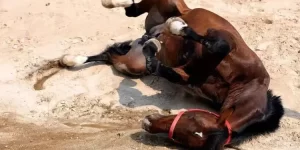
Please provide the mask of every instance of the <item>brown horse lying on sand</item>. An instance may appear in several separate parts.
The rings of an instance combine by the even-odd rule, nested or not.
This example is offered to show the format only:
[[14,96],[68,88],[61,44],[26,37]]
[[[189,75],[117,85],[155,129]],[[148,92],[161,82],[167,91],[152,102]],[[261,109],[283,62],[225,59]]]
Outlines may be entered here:
[[[254,136],[276,131],[279,126],[280,120],[284,112],[280,98],[272,95],[271,91],[263,91],[266,87],[258,84],[257,77],[252,81],[246,78],[237,78],[229,83],[227,78],[223,79],[221,72],[230,71],[233,77],[236,72],[227,67],[238,62],[233,62],[235,53],[240,52],[237,48],[237,44],[232,34],[224,30],[219,30],[209,29],[204,36],[200,36],[180,18],[170,18],[166,23],[166,29],[161,34],[169,33],[180,35],[185,39],[196,41],[203,44],[203,47],[193,49],[193,54],[188,57],[189,62],[184,62],[184,65],[176,68],[168,67],[159,61],[163,61],[164,57],[155,57],[156,52],[160,53],[164,51],[162,43],[154,38],[147,40],[149,37],[145,36],[133,42],[129,42],[119,43],[109,48],[103,53],[99,55],[89,57],[81,56],[68,56],[63,57],[62,61],[65,65],[76,64],[78,65],[86,62],[101,61],[106,61],[111,63],[115,66],[122,65],[124,70],[118,70],[124,73],[132,74],[128,69],[131,65],[139,64],[141,70],[133,73],[136,75],[140,72],[145,74],[154,73],[167,79],[172,82],[179,83],[185,86],[193,85],[192,89],[196,91],[202,90],[207,95],[211,93],[218,94],[219,97],[213,96],[208,97],[221,107],[221,114],[217,115],[203,110],[191,110],[186,113],[182,112],[177,115],[165,116],[158,114],[149,115],[144,120],[142,126],[145,130],[151,133],[169,133],[169,137],[182,144],[192,148],[215,149],[222,149],[225,144],[236,145]],[[178,49],[180,51],[170,56],[179,56],[184,50]],[[231,96],[230,90],[231,86],[235,88]],[[240,74],[249,72],[236,70]],[[137,59],[144,63],[134,63]],[[121,63],[119,60],[128,60]],[[200,79],[206,76],[206,80]],[[255,72],[256,68],[251,68]]]
[[[228,143],[232,145],[238,144],[250,137],[261,134],[273,132],[279,127],[280,120],[284,113],[280,97],[274,96],[269,89],[270,78],[268,73],[260,59],[247,45],[236,29],[225,19],[212,12],[201,8],[191,9],[187,7],[183,0],[141,0],[138,4],[133,0],[102,0],[104,6],[108,8],[119,7],[124,7],[126,16],[131,17],[136,17],[144,13],[148,13],[145,23],[146,34],[149,33],[151,28],[165,21],[170,17],[179,16],[199,35],[205,35],[209,28],[213,28],[217,30],[221,30],[228,33],[225,37],[230,45],[231,52],[219,63],[215,60],[203,55],[204,48],[198,43],[193,43],[185,44],[190,41],[186,36],[182,38],[173,36],[168,33],[164,32],[156,38],[163,43],[157,46],[158,52],[155,57],[148,58],[147,61],[149,72],[155,72],[169,80],[186,86],[199,95],[207,97],[214,101],[216,105],[220,105],[220,117],[218,118],[208,113],[202,112],[188,112],[184,114],[178,122],[174,132],[173,138],[181,143],[194,147],[204,147],[208,149],[222,149],[224,143],[229,136],[227,131],[226,120],[230,123],[232,131],[232,140]],[[158,114],[154,114],[146,117],[144,121],[143,126],[147,131],[153,133],[164,132],[168,132],[175,116],[162,116]],[[179,61],[178,57],[178,53],[186,52],[192,49],[197,54],[190,57],[190,61]],[[204,137],[199,137],[193,133],[201,131]],[[153,54],[155,49],[144,52],[147,54]],[[179,27],[177,31],[183,31],[184,29]]]
[[[186,39],[192,39],[201,43],[208,41],[220,41],[212,45],[206,44],[200,49],[195,49],[196,55],[192,56],[191,60],[185,64],[176,68],[169,67],[160,62],[155,56],[156,52],[161,50],[160,42],[155,42],[156,46],[143,50],[146,57],[147,68],[150,72],[163,77],[172,82],[184,85],[191,85],[194,89],[202,91],[217,104],[221,105],[220,116],[204,110],[189,110],[186,112],[181,112],[177,115],[165,116],[158,114],[146,116],[142,124],[143,129],[151,133],[169,133],[169,137],[175,141],[193,148],[214,149],[223,149],[225,145],[237,145],[248,139],[258,135],[274,132],[278,129],[281,117],[283,116],[284,112],[280,97],[275,96],[268,89],[269,76],[259,59],[250,53],[243,47],[239,47],[239,41],[231,34],[224,30],[208,30],[208,34],[212,37],[204,39],[189,27],[185,23],[181,18],[174,17],[166,21],[170,29],[173,34],[181,35]],[[210,51],[207,47],[209,47],[215,51],[207,54],[205,50]],[[252,59],[247,61],[247,57],[252,56]],[[215,40],[216,36],[222,39]],[[247,56],[241,61],[242,56]],[[223,40],[227,42],[219,42]]]
[[[150,115],[145,118],[142,125],[144,129],[151,133],[167,133],[170,131],[171,138],[182,144],[192,148],[215,149],[223,149],[225,144],[231,145],[235,145],[255,136],[268,133],[273,132],[279,127],[280,120],[284,112],[280,97],[275,96],[268,90],[269,86],[270,78],[263,64],[256,54],[249,48],[234,27],[225,19],[207,10],[198,8],[192,10],[186,7],[182,0],[144,0],[137,4],[133,4],[125,8],[127,16],[137,16],[148,11],[149,13],[147,18],[154,18],[154,20],[146,22],[146,33],[151,35],[151,29],[157,25],[157,29],[163,31],[153,35],[158,39],[152,39],[142,46],[143,52],[146,57],[136,57],[131,62],[117,63],[120,61],[111,61],[116,63],[120,70],[128,70],[128,66],[134,65],[136,58],[141,58],[139,63],[145,70],[138,71],[133,67],[126,73],[133,74],[153,73],[167,79],[172,82],[181,84],[192,91],[201,96],[205,96],[215,102],[215,104],[220,106],[220,115],[217,116],[205,111],[189,111],[176,117],[175,115],[169,116],[163,116],[159,114]],[[126,60],[126,57],[119,58],[119,56],[129,56],[132,50],[133,43],[128,42],[128,44],[122,45],[126,50],[115,50],[114,53],[107,53],[101,58],[110,58],[111,60],[122,59]],[[62,59],[63,63],[72,65],[81,64],[88,61],[90,57],[77,57],[67,56]],[[166,23],[171,32],[159,24],[173,16],[180,16],[183,20],[176,18],[172,18]],[[225,44],[217,44],[219,41],[226,41]],[[201,37],[200,35],[206,35],[206,38]],[[188,28],[184,22],[188,23]],[[224,55],[227,51],[229,55]],[[126,65],[126,63],[131,63],[131,65]],[[144,68],[146,62],[147,69]],[[171,35],[176,34],[181,36]],[[75,57],[76,61],[72,60]]]

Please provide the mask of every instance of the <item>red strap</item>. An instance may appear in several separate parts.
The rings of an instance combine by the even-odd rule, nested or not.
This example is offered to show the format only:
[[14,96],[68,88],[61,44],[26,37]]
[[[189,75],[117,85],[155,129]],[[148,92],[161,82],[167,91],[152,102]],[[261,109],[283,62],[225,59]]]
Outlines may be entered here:
[[174,141],[176,140],[173,139],[173,135],[176,125],[181,117],[184,113],[186,111],[183,111],[179,112],[173,121],[169,131],[169,138],[173,140]]
[[[194,111],[203,112],[211,114],[217,117],[219,117],[219,115],[215,113],[205,110],[199,109],[190,109],[186,111],[183,111],[179,112],[173,121],[170,128],[168,137],[174,141],[178,143],[180,143],[174,139],[173,140],[173,136],[176,125],[181,117],[185,112],[189,112]],[[229,144],[231,140],[232,133],[232,129],[230,124],[226,119],[226,122],[225,123],[228,129],[228,133],[229,135],[226,141],[225,145]]]
[[232,129],[230,124],[226,119],[226,122],[225,123],[228,129],[228,133],[229,135],[226,141],[225,145],[226,145],[230,144],[232,136]]

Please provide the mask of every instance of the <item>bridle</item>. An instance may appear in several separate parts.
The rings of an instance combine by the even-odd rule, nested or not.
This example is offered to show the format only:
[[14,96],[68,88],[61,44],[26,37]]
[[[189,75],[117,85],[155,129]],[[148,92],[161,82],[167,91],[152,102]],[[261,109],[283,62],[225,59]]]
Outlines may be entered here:
[[[179,142],[174,139],[173,140],[173,136],[176,125],[181,117],[185,112],[202,112],[211,114],[217,117],[221,117],[217,114],[206,110],[200,109],[188,109],[187,111],[183,111],[179,112],[173,121],[170,128],[168,136],[169,138],[178,143],[181,143]],[[230,124],[226,119],[226,122],[225,123],[228,130],[228,133],[229,135],[226,141],[225,145],[227,145],[231,142],[232,134],[232,129]]]

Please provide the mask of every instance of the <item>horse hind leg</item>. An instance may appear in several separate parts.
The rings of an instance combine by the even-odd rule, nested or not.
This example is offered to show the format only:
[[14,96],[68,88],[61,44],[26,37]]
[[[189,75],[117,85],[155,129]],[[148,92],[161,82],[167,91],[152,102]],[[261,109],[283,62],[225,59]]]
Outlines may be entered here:
[[62,56],[59,61],[60,65],[64,67],[77,67],[84,64],[91,62],[98,62],[102,61],[105,62],[109,61],[109,57],[107,53],[102,53],[98,55],[89,56],[77,55],[73,55],[67,54]]
[[60,65],[64,67],[75,67],[88,63],[95,62],[99,62],[112,63],[111,61],[111,57],[116,55],[119,56],[125,55],[130,51],[132,42],[133,41],[129,40],[128,41],[116,43],[112,45],[107,47],[101,54],[91,56],[75,55],[68,55],[70,54],[64,55],[62,56],[59,61]]

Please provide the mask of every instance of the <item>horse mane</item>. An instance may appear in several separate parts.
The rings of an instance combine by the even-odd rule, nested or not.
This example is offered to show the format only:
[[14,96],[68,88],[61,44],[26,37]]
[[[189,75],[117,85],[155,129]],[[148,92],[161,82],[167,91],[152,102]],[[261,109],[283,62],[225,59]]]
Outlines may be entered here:
[[279,128],[280,120],[283,117],[284,113],[284,108],[283,108],[280,96],[273,95],[272,91],[268,89],[267,94],[267,113],[263,119],[252,124],[246,127],[245,129],[238,133],[234,132],[232,136],[232,140],[231,145],[239,145],[246,141],[246,140],[250,140],[259,135],[265,135],[274,132]]

